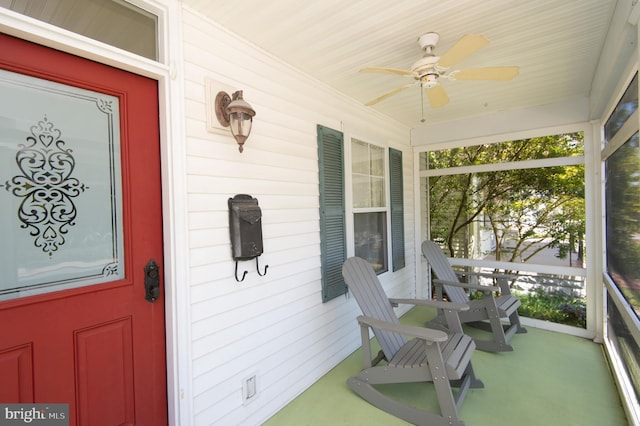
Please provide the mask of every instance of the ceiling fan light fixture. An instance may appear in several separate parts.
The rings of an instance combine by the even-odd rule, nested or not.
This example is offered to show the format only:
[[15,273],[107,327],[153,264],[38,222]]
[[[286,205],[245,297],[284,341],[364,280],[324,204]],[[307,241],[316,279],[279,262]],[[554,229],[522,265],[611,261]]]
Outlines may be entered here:
[[436,74],[428,74],[424,75],[420,78],[421,86],[426,89],[429,89],[435,87],[438,83],[437,78],[438,80],[438,75]]

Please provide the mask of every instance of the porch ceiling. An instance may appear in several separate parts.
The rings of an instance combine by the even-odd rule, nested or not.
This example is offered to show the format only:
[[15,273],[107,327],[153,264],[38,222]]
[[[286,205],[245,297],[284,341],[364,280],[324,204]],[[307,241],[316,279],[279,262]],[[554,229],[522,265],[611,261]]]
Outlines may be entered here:
[[203,14],[277,57],[362,103],[366,102],[413,80],[399,75],[360,73],[359,68],[376,66],[409,69],[423,54],[416,40],[424,32],[438,32],[441,39],[434,52],[441,55],[465,34],[483,34],[491,40],[489,44],[453,68],[461,68],[518,65],[521,73],[514,80],[503,82],[451,81],[440,79],[450,98],[450,103],[434,110],[425,102],[425,124],[421,123],[420,89],[415,85],[373,106],[377,110],[412,128],[430,124],[500,111],[542,105],[589,96],[617,0],[494,0],[488,1],[466,0],[449,1],[433,0],[354,0],[350,1],[248,0],[183,0],[183,4]]

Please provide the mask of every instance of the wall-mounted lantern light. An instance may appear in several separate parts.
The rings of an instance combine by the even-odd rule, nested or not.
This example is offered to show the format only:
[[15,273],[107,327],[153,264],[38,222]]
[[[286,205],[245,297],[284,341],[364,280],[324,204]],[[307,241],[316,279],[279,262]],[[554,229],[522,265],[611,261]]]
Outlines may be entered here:
[[250,133],[252,125],[252,119],[255,113],[252,107],[243,98],[243,92],[241,90],[234,92],[231,99],[225,91],[220,91],[217,95],[215,101],[215,112],[219,123],[225,127],[230,127],[233,135],[239,145],[239,151],[243,153],[243,146]]

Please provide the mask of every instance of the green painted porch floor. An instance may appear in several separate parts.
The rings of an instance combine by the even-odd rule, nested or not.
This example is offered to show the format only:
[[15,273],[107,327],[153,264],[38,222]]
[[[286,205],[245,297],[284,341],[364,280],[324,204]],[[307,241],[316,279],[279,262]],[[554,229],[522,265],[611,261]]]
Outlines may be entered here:
[[[476,376],[484,382],[485,389],[470,389],[458,415],[470,426],[549,426],[553,425],[608,426],[627,425],[625,414],[601,346],[583,338],[528,327],[528,333],[515,335],[511,342],[515,351],[495,354],[475,350],[472,361]],[[408,424],[376,408],[353,393],[346,385],[347,378],[357,374],[362,367],[362,353],[359,349],[346,359],[265,423],[265,426],[342,425],[391,426]],[[435,393],[429,383],[388,385],[382,388],[385,393],[406,403],[435,411]],[[420,325],[433,316],[433,311],[415,308],[400,319],[405,324]],[[469,329],[468,333],[474,336],[481,331]],[[371,346],[376,353],[378,348],[375,343]]]

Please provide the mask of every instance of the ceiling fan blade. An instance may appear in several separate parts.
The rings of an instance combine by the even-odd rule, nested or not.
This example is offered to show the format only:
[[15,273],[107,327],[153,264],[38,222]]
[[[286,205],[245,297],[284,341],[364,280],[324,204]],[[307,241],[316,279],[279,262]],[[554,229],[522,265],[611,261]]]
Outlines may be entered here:
[[504,67],[471,68],[458,70],[451,73],[450,77],[455,80],[510,80],[516,77],[519,73],[519,67],[515,66],[506,66]]
[[431,88],[425,89],[429,102],[432,108],[436,108],[441,107],[449,103],[449,98],[447,94],[442,85],[438,84]]
[[366,106],[370,106],[375,104],[396,94],[415,84],[415,82],[411,82],[413,83],[406,84],[395,89],[385,94],[366,103],[365,104]]
[[458,63],[467,57],[471,55],[489,43],[489,39],[482,35],[473,35],[469,34],[464,36],[453,46],[445,53],[440,58],[438,62],[438,67],[444,68],[448,68]]
[[406,70],[393,68],[377,67],[368,67],[360,70],[360,72],[377,73],[391,74],[398,75],[410,75],[412,74],[410,70]]

